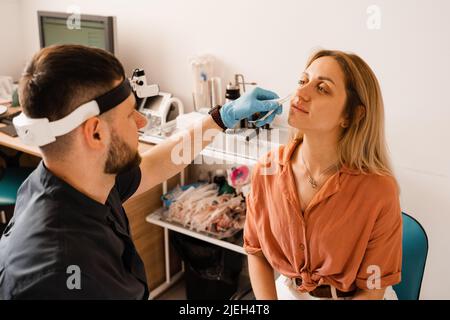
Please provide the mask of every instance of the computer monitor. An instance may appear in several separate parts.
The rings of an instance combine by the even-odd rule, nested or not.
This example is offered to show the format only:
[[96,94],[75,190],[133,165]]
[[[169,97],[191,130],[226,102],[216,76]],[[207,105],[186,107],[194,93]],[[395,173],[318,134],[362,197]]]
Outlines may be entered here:
[[101,48],[114,54],[114,17],[108,16],[80,15],[79,26],[74,27],[70,25],[72,14],[68,13],[38,11],[38,17],[40,41],[41,48],[56,44],[78,44]]

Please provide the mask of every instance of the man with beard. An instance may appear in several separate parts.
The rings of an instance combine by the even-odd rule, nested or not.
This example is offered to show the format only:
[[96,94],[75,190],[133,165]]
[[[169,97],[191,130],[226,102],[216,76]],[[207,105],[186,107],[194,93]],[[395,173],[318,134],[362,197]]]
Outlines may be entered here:
[[[171,152],[180,141],[173,140],[160,144],[140,156],[138,152],[138,130],[146,125],[146,119],[135,110],[136,102],[121,64],[114,56],[103,50],[75,45],[62,45],[45,48],[36,54],[26,68],[19,85],[19,93],[23,114],[13,120],[20,137],[40,148],[43,160],[19,189],[14,215],[0,240],[0,299],[147,299],[149,294],[143,264],[131,239],[128,220],[121,204],[134,195],[141,194],[181,171],[189,162],[183,164],[171,160]],[[235,101],[216,108],[195,128],[186,133],[191,139],[191,151],[184,150],[192,160],[196,155],[194,145],[194,131],[219,131],[232,127],[239,121],[257,112],[281,111],[281,106],[270,100],[277,98],[276,94],[259,88]],[[274,113],[259,126],[273,120]],[[209,141],[202,139],[201,146],[206,146]]]

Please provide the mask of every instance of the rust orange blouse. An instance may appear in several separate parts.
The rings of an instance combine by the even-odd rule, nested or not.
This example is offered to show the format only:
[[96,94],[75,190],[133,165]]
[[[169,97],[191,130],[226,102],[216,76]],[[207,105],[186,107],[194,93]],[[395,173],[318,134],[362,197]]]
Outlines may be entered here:
[[399,283],[401,278],[402,240],[402,224],[398,190],[395,180],[391,177],[372,174],[361,174],[344,166],[336,173],[328,179],[311,201],[302,215],[292,169],[290,163],[293,152],[297,146],[301,147],[300,140],[294,140],[289,144],[271,152],[255,166],[252,176],[252,189],[247,199],[247,214],[244,232],[244,247],[248,254],[262,253],[275,270],[288,277],[301,277],[303,282],[299,289],[303,292],[312,291],[317,285],[330,284],[342,291],[350,291],[357,288],[369,289],[378,283],[382,288]]

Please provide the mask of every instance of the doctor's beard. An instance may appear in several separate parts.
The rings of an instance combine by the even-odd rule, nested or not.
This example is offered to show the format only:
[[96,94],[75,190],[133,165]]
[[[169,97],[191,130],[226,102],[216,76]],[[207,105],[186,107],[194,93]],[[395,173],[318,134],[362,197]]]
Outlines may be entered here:
[[136,149],[135,151],[113,131],[111,131],[111,143],[109,147],[107,158],[105,164],[104,173],[109,174],[119,174],[130,170],[138,166],[141,161],[141,157]]

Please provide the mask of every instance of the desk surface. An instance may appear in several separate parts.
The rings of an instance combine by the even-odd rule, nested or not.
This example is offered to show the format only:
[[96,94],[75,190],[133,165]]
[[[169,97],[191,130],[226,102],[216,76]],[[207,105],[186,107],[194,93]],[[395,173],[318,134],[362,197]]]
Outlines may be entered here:
[[[12,137],[2,132],[0,132],[0,145],[5,146],[9,148],[24,152],[35,156],[40,157],[40,153],[39,148],[35,147],[31,147],[26,145],[20,141],[21,140],[17,137]],[[9,107],[8,110],[7,115],[14,112],[18,110],[20,110],[20,108],[15,108]],[[1,123],[0,122],[0,127],[2,127],[6,126],[5,124]]]

